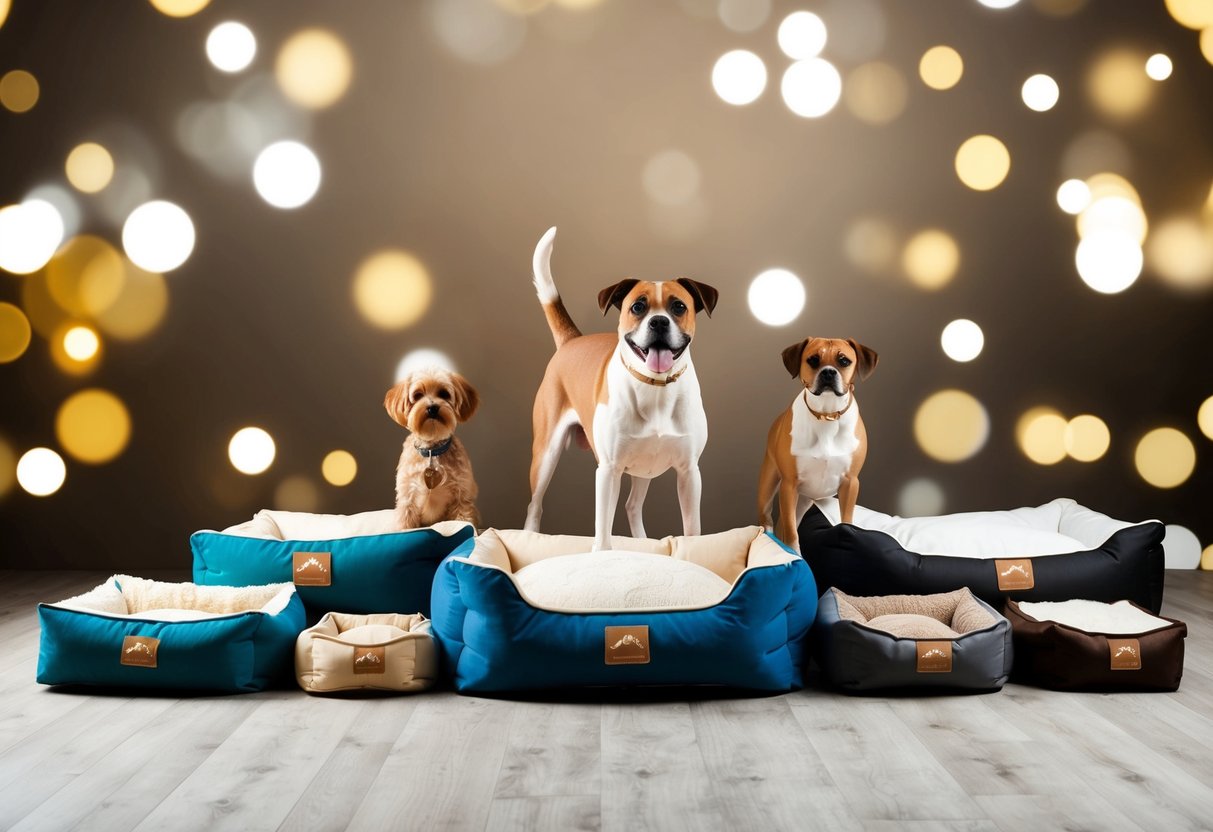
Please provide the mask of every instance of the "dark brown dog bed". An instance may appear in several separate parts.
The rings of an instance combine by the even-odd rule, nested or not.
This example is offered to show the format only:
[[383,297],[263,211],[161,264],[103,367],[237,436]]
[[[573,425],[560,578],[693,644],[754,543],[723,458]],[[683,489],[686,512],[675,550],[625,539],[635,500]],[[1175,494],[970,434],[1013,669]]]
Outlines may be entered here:
[[1006,602],[1005,614],[1012,626],[1015,654],[1013,677],[1015,681],[1058,690],[1091,691],[1175,691],[1179,686],[1183,669],[1184,643],[1188,630],[1183,622],[1158,616],[1127,600],[1111,604],[1081,600],[1057,602]]

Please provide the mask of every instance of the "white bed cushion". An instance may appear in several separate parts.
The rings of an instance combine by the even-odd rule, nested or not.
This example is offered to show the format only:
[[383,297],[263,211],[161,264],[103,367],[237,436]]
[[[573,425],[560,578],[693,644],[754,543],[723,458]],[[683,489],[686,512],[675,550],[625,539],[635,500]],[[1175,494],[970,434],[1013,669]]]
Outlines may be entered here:
[[[319,514],[264,509],[258,512],[249,520],[222,530],[222,534],[278,540],[330,540],[395,533],[401,532],[399,517],[394,509],[376,510],[349,515]],[[469,524],[462,521],[444,521],[429,527],[443,536],[450,536]]]
[[525,598],[534,605],[560,611],[686,608],[714,606],[728,595],[731,585],[713,572],[697,564],[667,556],[620,550],[552,556],[522,568],[513,577]]
[[[1054,555],[1091,550],[1103,545],[1113,533],[1134,524],[1118,521],[1083,507],[1069,499],[1058,499],[1038,507],[1028,507],[1005,511],[971,512],[948,515],[906,518],[884,514],[857,506],[854,511],[853,524],[861,528],[890,534],[905,550],[920,554],[980,558],[992,558]],[[817,506],[835,526],[840,522],[837,499],[818,501]]]
[[1086,600],[1069,600],[1060,602],[1019,602],[1019,607],[1022,612],[1040,621],[1052,621],[1089,633],[1123,635],[1144,633],[1168,627],[1170,622],[1150,614],[1136,607],[1127,601],[1120,601],[1111,604]]

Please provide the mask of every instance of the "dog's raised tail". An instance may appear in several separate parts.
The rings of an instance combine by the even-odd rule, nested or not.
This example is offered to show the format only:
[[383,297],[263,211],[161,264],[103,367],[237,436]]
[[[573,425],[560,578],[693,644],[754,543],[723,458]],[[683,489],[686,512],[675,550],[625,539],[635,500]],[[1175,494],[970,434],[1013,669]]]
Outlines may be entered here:
[[572,339],[582,334],[570,317],[564,305],[551,275],[550,260],[557,228],[553,227],[546,232],[537,245],[533,258],[533,276],[534,284],[557,348]]

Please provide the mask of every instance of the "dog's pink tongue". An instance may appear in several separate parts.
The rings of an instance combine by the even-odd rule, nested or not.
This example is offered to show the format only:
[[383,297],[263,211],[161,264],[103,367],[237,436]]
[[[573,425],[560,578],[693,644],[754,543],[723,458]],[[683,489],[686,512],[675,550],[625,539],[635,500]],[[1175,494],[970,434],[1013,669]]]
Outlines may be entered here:
[[674,361],[672,351],[667,349],[651,348],[646,357],[646,367],[650,372],[659,373],[665,373],[669,371],[672,366]]

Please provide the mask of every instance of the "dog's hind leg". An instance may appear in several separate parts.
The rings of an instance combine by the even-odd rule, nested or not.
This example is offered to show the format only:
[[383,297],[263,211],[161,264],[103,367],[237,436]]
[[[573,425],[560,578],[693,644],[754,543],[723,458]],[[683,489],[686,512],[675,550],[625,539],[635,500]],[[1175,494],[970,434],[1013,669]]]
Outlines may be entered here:
[[631,483],[629,494],[625,506],[631,534],[634,538],[643,538],[647,536],[644,528],[642,513],[647,492],[651,483],[650,479],[631,475],[630,479]]

